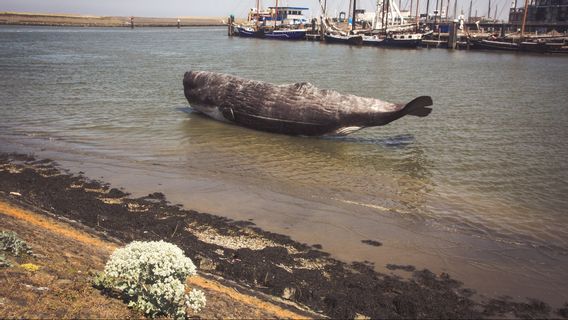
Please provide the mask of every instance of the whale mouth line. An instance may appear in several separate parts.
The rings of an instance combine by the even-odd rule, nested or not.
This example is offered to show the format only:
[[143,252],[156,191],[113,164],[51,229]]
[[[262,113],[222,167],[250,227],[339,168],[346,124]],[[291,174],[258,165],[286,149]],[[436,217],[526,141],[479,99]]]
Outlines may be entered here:
[[248,117],[250,117],[265,120],[281,122],[298,124],[305,125],[319,126],[323,126],[326,124],[319,123],[307,122],[303,121],[291,120],[270,117],[258,115],[246,114],[238,112],[235,112],[233,109],[232,113],[239,115],[245,115]]

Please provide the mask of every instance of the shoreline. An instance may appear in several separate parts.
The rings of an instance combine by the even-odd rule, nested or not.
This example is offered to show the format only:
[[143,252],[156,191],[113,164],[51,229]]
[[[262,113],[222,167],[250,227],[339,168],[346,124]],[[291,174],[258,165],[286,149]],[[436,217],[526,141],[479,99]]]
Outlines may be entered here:
[[553,310],[545,303],[532,299],[527,302],[517,302],[507,299],[489,298],[479,302],[473,291],[466,288],[446,274],[436,275],[425,269],[421,270],[411,266],[390,266],[394,269],[409,275],[407,280],[395,275],[376,272],[371,264],[363,262],[348,264],[337,260],[316,247],[296,242],[287,236],[263,231],[250,222],[238,221],[181,208],[168,202],[163,194],[157,193],[134,199],[124,192],[100,181],[95,181],[83,176],[71,175],[50,160],[37,160],[29,156],[0,153],[0,200],[39,209],[45,214],[53,215],[59,219],[72,220],[78,225],[126,243],[135,240],[164,240],[177,244],[194,261],[200,270],[274,297],[302,306],[318,314],[336,318],[352,318],[358,316],[377,318],[474,318],[513,315],[517,317],[559,317],[567,313],[565,309]]
[[[54,26],[77,27],[119,27],[130,28],[130,17],[122,16],[99,16],[89,15],[67,14],[26,13],[12,12],[0,12],[0,25],[26,26]],[[226,22],[227,18],[219,17],[179,17],[180,23],[180,27],[199,27],[226,26]],[[178,27],[178,17],[174,18],[142,17],[134,17],[134,27]]]

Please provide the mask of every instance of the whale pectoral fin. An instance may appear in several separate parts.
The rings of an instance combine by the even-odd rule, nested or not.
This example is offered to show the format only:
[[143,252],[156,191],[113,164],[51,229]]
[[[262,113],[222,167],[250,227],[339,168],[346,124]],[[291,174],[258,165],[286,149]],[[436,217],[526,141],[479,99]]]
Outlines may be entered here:
[[411,101],[405,105],[403,109],[405,114],[421,117],[426,117],[431,113],[432,109],[427,107],[433,104],[432,98],[429,96],[420,96]]
[[228,107],[222,107],[221,110],[221,112],[224,118],[230,121],[235,121],[235,116],[232,108]]

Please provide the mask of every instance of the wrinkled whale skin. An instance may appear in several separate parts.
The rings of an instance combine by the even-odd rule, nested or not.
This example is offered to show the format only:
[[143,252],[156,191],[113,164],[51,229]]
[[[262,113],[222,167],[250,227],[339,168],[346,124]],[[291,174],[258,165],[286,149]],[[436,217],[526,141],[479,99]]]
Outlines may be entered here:
[[226,74],[201,71],[190,71],[185,73],[183,81],[185,95],[192,108],[217,120],[234,123],[253,129],[283,134],[312,136],[325,135],[345,135],[366,127],[385,125],[406,115],[425,117],[432,111],[426,107],[432,105],[432,99],[428,96],[421,96],[406,104],[394,104],[377,99],[339,93],[333,90],[319,89],[309,83],[299,83],[284,85],[278,85],[246,79]]

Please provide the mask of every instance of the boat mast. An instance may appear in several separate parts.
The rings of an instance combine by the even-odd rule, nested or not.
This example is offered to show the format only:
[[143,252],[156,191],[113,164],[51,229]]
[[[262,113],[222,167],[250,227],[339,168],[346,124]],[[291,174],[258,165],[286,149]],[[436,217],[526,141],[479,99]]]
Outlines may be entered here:
[[386,33],[386,28],[385,9],[385,5],[386,7],[385,1],[388,1],[386,0],[382,0],[381,7],[381,24],[382,22],[381,28],[382,28],[384,33]]
[[276,30],[276,26],[278,15],[278,0],[276,0],[275,5],[275,10],[274,17],[275,15],[274,23],[274,27]]
[[389,14],[388,10],[389,6],[389,1],[391,0],[384,0],[383,4],[384,10],[385,19],[384,30],[385,34],[387,34],[387,30],[389,22]]
[[258,30],[259,21],[260,17],[260,0],[255,1],[257,2],[256,7],[257,11],[256,24],[256,29]]
[[356,18],[356,0],[353,0],[353,7],[352,24],[352,33],[354,33],[356,26],[356,22],[355,24]]
[[454,6],[453,19],[456,19],[457,17],[457,0],[454,0]]
[[437,12],[434,16],[434,24],[438,23],[437,22],[437,19],[438,15],[442,15],[441,14],[438,10],[439,0],[436,0],[435,11],[436,12],[437,10]]
[[528,9],[528,1],[530,0],[525,0],[524,13],[522,23],[521,34],[521,38],[525,38],[524,37],[526,22],[527,15]]
[[497,3],[495,8],[494,15],[494,21],[498,20],[497,19],[498,5]]
[[429,14],[429,6],[430,0],[427,0],[426,7],[426,25],[428,25],[429,21],[428,22]]
[[419,27],[419,20],[420,22],[419,13],[419,4],[420,4],[419,0],[417,0],[416,11],[416,31],[418,31]]

